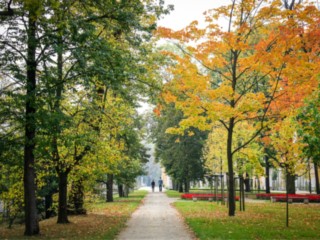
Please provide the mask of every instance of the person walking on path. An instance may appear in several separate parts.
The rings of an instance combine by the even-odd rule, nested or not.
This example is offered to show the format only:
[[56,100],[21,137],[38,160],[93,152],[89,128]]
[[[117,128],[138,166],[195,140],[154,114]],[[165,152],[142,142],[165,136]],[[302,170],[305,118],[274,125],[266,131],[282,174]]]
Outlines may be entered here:
[[154,192],[155,186],[155,182],[156,181],[152,180],[151,185],[152,188],[152,192]]
[[170,205],[177,199],[172,198],[168,198],[164,193],[160,193],[156,194],[148,193],[144,200],[142,205],[133,213],[131,218],[127,223],[127,227],[117,236],[116,240],[172,240],[170,239],[179,240],[189,240],[196,239],[192,232],[188,230],[179,216],[179,214],[176,209]]
[[159,192],[162,192],[163,182],[163,181],[160,176],[160,179],[158,181],[159,188]]

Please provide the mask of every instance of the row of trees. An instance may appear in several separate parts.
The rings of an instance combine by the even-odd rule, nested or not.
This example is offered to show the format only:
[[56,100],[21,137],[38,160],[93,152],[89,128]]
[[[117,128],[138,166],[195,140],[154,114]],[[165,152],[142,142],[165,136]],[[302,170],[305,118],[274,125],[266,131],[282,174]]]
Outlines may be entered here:
[[124,185],[131,186],[134,177],[142,173],[142,163],[147,160],[146,150],[141,143],[141,125],[135,109],[139,99],[153,93],[159,84],[153,63],[162,61],[153,51],[152,31],[156,29],[156,19],[170,10],[164,7],[163,1],[115,0],[100,1],[36,0],[24,0],[16,1],[0,1],[0,94],[0,142],[1,200],[6,202],[12,216],[24,209],[25,221],[25,235],[34,235],[39,233],[39,207],[44,197],[47,216],[51,216],[52,197],[58,190],[58,223],[68,223],[68,191],[70,195],[69,200],[76,212],[83,212],[83,200],[85,188],[91,188],[97,182],[107,183],[109,201],[112,201],[112,181],[117,180],[121,190]]
[[[230,5],[206,11],[205,15],[207,26],[203,29],[199,28],[196,21],[180,31],[175,31],[165,28],[159,28],[159,35],[170,40],[175,47],[174,51],[167,49],[162,52],[172,62],[166,66],[168,80],[164,87],[156,112],[159,116],[158,123],[161,134],[169,133],[165,139],[171,142],[171,147],[162,148],[163,144],[162,135],[158,139],[159,151],[165,150],[169,153],[169,157],[163,153],[159,153],[160,160],[167,163],[175,141],[176,147],[184,139],[192,136],[194,144],[203,144],[202,138],[195,139],[199,131],[210,133],[204,145],[202,158],[198,158],[198,163],[213,172],[220,172],[221,167],[228,171],[229,215],[235,216],[234,177],[237,172],[241,177],[250,174],[261,176],[265,166],[267,179],[270,166],[283,168],[289,182],[294,182],[296,174],[306,174],[312,160],[317,174],[319,157],[319,59],[319,31],[320,13],[315,4],[307,1],[277,1],[232,0]],[[167,168],[177,173],[172,162]],[[180,119],[168,111],[179,112]],[[217,24],[228,19],[225,26]],[[189,161],[194,156],[187,156],[185,162]],[[174,161],[179,161],[184,158],[178,157]],[[319,183],[317,183],[317,191],[319,194]]]

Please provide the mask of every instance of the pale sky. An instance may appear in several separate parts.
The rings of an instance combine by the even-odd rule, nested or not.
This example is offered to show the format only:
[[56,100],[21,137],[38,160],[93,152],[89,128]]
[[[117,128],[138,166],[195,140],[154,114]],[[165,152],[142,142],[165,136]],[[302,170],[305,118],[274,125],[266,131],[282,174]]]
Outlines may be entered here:
[[168,27],[174,30],[178,30],[186,27],[190,23],[195,20],[199,20],[199,23],[204,22],[204,18],[203,13],[207,10],[216,8],[223,5],[227,5],[232,2],[229,0],[165,0],[166,5],[173,4],[175,10],[170,13],[172,14],[164,16],[158,23],[158,26]]
[[[223,5],[227,5],[232,2],[229,0],[165,0],[165,6],[170,4],[174,5],[174,11],[172,11],[170,15],[165,16],[158,22],[158,26],[168,27],[174,30],[179,30],[185,27],[195,20],[198,20],[201,27],[201,22],[204,23],[204,17],[203,12],[210,9],[216,8]],[[141,106],[138,110],[140,113],[145,112],[147,109],[154,108],[148,104],[144,102],[140,102]]]

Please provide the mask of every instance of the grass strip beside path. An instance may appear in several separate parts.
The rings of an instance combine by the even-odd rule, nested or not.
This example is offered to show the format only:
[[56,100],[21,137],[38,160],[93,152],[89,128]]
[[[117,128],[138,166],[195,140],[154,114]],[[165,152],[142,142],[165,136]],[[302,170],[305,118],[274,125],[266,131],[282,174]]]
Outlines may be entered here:
[[165,192],[168,197],[173,198],[181,198],[181,195],[184,194],[177,191],[173,190],[166,190]]
[[[289,211],[290,220],[289,221],[289,228],[286,227],[285,212],[286,210],[285,203],[246,203],[246,212],[237,211],[235,217],[229,217],[227,207],[213,202],[205,202],[201,201],[195,202],[182,200],[173,204],[186,220],[187,223],[199,239],[288,239],[320,239],[320,204],[290,204]],[[237,205],[237,210],[240,208]]]
[[40,227],[41,235],[33,237],[27,237],[23,236],[24,230],[24,225],[14,225],[11,229],[7,229],[5,225],[0,225],[0,239],[76,239],[114,239],[120,230],[124,227],[127,220],[139,205],[147,193],[147,191],[136,191],[132,193],[131,192],[128,198],[115,198],[114,202],[110,203],[102,201],[87,205],[88,215],[73,216],[69,216],[69,221],[72,223],[66,224],[56,224],[57,220],[56,217],[46,220],[40,221]]

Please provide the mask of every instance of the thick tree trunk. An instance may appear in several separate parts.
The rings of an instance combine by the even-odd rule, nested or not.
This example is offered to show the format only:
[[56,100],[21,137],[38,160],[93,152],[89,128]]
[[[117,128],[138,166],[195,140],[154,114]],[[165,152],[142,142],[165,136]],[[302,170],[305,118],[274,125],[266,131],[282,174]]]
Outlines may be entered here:
[[69,223],[68,219],[67,206],[67,183],[68,173],[62,170],[59,173],[59,193],[58,212],[58,218],[57,223],[63,224],[68,223]]
[[288,189],[287,190],[288,194],[294,194],[296,193],[295,182],[295,175],[291,175],[289,172],[287,175],[287,181],[288,181],[287,185]]
[[269,158],[266,154],[265,157],[265,179],[266,193],[270,193],[270,169]]
[[[106,201],[108,202],[112,202],[114,201],[113,198],[113,174],[107,174],[107,197]],[[120,194],[119,195],[120,197]]]
[[316,189],[316,193],[319,194],[320,194],[320,189],[319,178],[318,169],[318,165],[315,161],[314,164],[315,177]]
[[36,59],[36,14],[34,11],[30,11],[29,15],[28,26],[28,37],[27,48],[28,46],[27,65],[26,100],[25,111],[25,135],[24,158],[24,192],[25,214],[25,232],[24,234],[29,236],[36,235],[40,233],[36,201],[36,185],[35,180],[36,176],[34,167],[35,163],[34,150],[35,150],[36,120],[35,121],[36,105],[36,66],[37,68]]
[[235,216],[235,195],[234,178],[233,165],[232,146],[233,129],[234,125],[234,120],[232,117],[229,122],[228,136],[227,141],[227,151],[228,171],[229,176],[228,183],[228,199],[229,211],[228,215],[231,216]]

